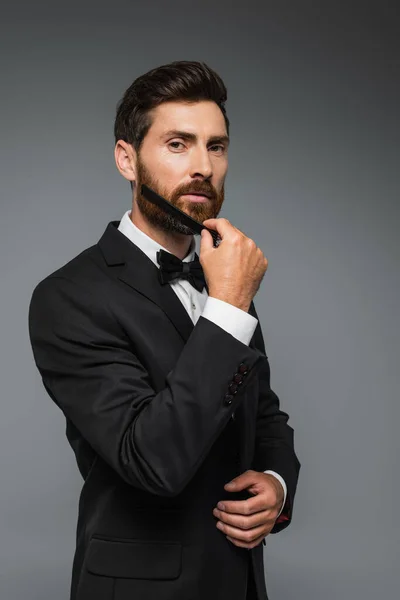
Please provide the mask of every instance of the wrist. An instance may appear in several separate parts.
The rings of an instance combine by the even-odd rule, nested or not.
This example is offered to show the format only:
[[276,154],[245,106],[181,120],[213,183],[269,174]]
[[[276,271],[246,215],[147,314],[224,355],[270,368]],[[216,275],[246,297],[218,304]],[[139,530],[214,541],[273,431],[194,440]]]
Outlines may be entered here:
[[250,309],[251,300],[240,298],[232,294],[213,292],[210,288],[208,296],[212,297],[228,303],[246,312]]
[[274,488],[276,492],[277,498],[277,502],[279,506],[283,508],[283,503],[285,499],[285,491],[283,487],[281,482],[273,475],[269,473],[264,473],[265,476],[269,478],[269,480]]

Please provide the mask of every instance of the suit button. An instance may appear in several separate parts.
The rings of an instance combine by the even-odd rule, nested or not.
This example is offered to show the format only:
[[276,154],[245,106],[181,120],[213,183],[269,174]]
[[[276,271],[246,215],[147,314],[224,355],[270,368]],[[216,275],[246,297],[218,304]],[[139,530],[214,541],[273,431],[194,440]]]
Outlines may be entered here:
[[239,365],[238,372],[243,375],[247,374],[248,370],[248,366],[243,363],[242,363]]
[[243,376],[237,373],[236,373],[234,377],[233,378],[233,382],[239,385],[243,382]]
[[232,403],[233,397],[232,395],[228,394],[226,394],[225,397],[225,403],[229,405]]
[[239,386],[234,383],[231,383],[229,386],[229,390],[232,394],[236,394],[238,387]]

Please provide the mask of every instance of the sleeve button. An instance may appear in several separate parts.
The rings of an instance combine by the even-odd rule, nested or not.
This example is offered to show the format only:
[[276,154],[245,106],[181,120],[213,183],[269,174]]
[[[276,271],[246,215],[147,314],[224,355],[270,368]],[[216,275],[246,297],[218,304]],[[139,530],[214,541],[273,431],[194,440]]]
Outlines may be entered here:
[[248,366],[243,363],[242,362],[239,366],[238,371],[240,374],[245,375],[248,371]]
[[226,394],[225,397],[225,402],[228,406],[229,405],[232,403],[233,397],[232,395],[228,394]]
[[236,393],[238,389],[238,385],[234,384],[236,383],[231,383],[228,388],[229,390],[232,394],[236,394]]
[[233,378],[233,382],[239,385],[241,384],[243,380],[243,376],[237,373],[236,373],[234,377]]

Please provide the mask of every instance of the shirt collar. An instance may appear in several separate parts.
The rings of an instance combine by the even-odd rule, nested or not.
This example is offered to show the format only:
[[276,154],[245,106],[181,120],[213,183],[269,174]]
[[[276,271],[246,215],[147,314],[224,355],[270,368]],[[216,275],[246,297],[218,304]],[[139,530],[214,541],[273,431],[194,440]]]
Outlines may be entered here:
[[[131,213],[131,210],[127,210],[124,214],[117,229],[128,238],[133,243],[140,248],[157,267],[161,266],[157,261],[157,253],[161,248],[167,252],[169,251],[141,230],[133,223],[130,217]],[[188,262],[194,260],[196,247],[194,235],[193,234],[188,254],[181,260],[184,262]]]

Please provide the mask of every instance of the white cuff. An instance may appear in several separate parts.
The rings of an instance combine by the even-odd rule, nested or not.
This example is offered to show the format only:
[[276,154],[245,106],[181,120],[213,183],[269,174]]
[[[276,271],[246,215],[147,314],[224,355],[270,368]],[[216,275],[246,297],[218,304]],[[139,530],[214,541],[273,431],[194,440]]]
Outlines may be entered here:
[[244,344],[248,346],[252,338],[258,322],[256,318],[239,308],[219,299],[208,296],[201,316],[213,322]]
[[266,470],[268,471],[264,471],[264,473],[273,475],[274,476],[279,480],[284,490],[284,498],[282,506],[280,511],[278,515],[278,518],[281,513],[285,504],[286,500],[287,492],[287,488],[286,484],[284,480],[279,474],[274,471],[270,470]]

